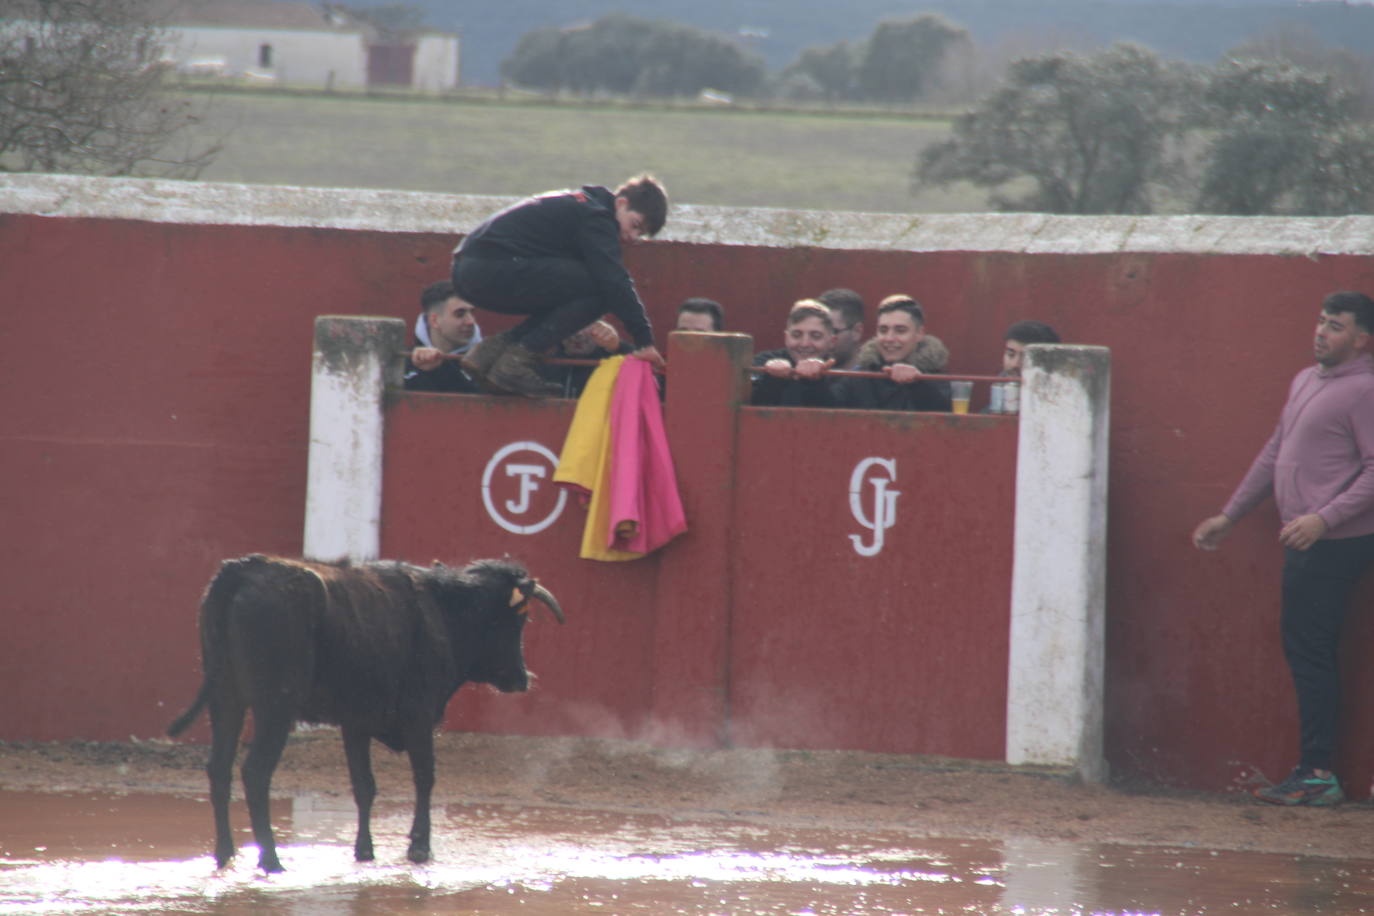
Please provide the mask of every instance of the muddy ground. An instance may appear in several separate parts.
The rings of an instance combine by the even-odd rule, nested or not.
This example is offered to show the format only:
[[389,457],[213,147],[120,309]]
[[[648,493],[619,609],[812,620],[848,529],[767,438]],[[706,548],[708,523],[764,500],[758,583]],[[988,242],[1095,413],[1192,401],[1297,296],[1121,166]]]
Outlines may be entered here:
[[[694,751],[665,749],[632,742],[577,738],[533,738],[443,733],[437,741],[438,773],[435,801],[521,806],[552,806],[794,826],[881,829],[888,827],[920,835],[993,839],[1014,834],[1081,842],[1183,846],[1374,859],[1374,807],[1350,803],[1332,810],[1263,806],[1244,795],[1125,790],[1118,787],[1086,785],[1062,773],[938,758],[864,753],[750,750]],[[205,794],[204,745],[155,741],[132,743],[0,743],[0,789]],[[333,729],[319,729],[294,736],[274,780],[274,795],[311,791],[347,796],[348,784],[341,743]],[[380,803],[409,803],[411,791],[407,759],[374,744]]]

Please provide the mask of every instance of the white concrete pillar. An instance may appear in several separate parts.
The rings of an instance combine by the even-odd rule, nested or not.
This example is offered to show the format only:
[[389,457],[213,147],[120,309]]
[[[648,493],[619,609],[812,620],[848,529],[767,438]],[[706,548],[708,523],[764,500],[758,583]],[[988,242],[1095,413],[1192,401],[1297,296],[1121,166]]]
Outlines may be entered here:
[[385,387],[400,387],[402,363],[395,355],[404,349],[405,322],[392,318],[321,316],[316,318],[312,372],[309,451],[303,553],[306,558],[322,560],[369,560],[378,558],[382,490],[383,402]]
[[1074,767],[1089,781],[1102,781],[1107,777],[1103,750],[1104,643],[1110,351],[1101,347],[1054,345],[1027,346],[1023,371],[1016,485],[1007,714],[1006,754],[1008,763]]

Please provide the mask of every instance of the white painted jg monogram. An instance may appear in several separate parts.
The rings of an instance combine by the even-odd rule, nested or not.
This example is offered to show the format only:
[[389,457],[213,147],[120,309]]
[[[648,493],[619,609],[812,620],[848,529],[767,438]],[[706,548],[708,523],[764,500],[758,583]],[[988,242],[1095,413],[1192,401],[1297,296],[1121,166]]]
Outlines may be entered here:
[[[853,534],[849,535],[853,547],[860,556],[871,557],[882,551],[884,544],[884,532],[895,523],[895,504],[900,491],[888,487],[896,480],[895,459],[870,457],[858,462],[850,477],[849,492],[851,512],[858,523],[872,533],[872,542],[868,544],[863,543],[863,535]],[[863,496],[865,482],[872,483],[873,499],[871,516],[866,513]],[[870,477],[868,472],[875,468],[886,474],[876,473]]]
[[[531,440],[509,443],[495,453],[485,467],[482,482],[482,494],[484,505],[491,519],[502,528],[516,534],[534,534],[545,529],[559,517],[565,505],[567,492],[559,487],[556,505],[546,517],[521,524],[517,520],[531,511],[533,497],[546,482],[550,485],[553,472],[558,463],[557,456],[544,446]],[[517,481],[517,492],[515,498],[499,501],[492,495],[492,479],[498,472]],[[523,453],[530,455],[525,460],[507,462],[508,458]],[[530,460],[536,455],[544,461]]]

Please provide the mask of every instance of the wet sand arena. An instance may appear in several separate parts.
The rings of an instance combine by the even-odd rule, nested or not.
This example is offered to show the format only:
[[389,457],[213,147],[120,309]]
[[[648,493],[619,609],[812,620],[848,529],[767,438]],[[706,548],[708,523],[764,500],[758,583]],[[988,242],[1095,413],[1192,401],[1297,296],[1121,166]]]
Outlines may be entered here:
[[435,806],[434,862],[418,867],[404,860],[409,806],[379,806],[374,823],[378,860],[364,865],[352,861],[354,814],[351,799],[311,794],[273,800],[284,875],[259,873],[241,802],[232,808],[241,852],[230,868],[217,872],[210,854],[211,815],[206,801],[167,795],[58,794],[0,791],[0,914],[192,914],[303,916],[413,914],[758,914],[875,916],[879,914],[1274,914],[1374,914],[1374,861],[1181,848],[1078,844],[1041,839],[972,840],[921,837],[892,830],[782,828],[737,822],[538,807],[456,804]]

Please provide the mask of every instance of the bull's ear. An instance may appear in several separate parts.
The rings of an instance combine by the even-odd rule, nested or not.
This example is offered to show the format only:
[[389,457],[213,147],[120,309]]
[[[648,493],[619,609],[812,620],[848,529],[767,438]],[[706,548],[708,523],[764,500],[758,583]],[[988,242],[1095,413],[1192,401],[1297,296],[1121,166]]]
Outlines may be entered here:
[[518,586],[513,588],[508,605],[513,608],[517,608],[517,613],[524,613],[527,609],[527,605],[521,608],[521,604],[527,601],[527,597]]

